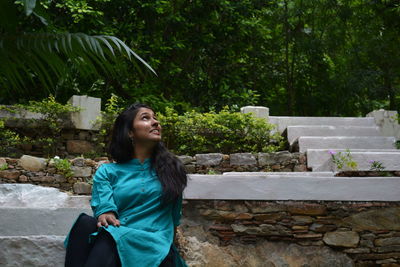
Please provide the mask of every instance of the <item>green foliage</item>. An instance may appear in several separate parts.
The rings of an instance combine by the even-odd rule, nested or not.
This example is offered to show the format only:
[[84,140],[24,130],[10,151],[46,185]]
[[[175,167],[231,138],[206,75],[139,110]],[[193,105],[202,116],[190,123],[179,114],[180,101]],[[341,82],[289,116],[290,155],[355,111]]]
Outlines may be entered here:
[[[9,86],[0,88],[0,103],[6,103],[39,99],[51,93],[64,102],[73,94],[84,94],[108,99],[113,93],[127,100],[147,102],[160,111],[170,106],[181,112],[195,109],[199,111],[220,110],[227,104],[235,110],[244,105],[260,105],[269,107],[272,115],[330,116],[363,116],[374,109],[398,110],[400,106],[400,50],[397,46],[400,42],[400,10],[396,1],[337,1],[319,0],[315,1],[285,0],[263,1],[256,0],[230,1],[174,1],[154,0],[142,1],[120,0],[116,1],[100,0],[55,0],[51,1],[29,1],[37,4],[26,13],[21,5],[17,11],[13,2],[3,1],[0,12],[4,10],[4,16],[0,16],[0,27],[7,33],[15,29],[22,29],[28,33],[47,33],[84,32],[91,36],[117,36],[149,62],[159,74],[156,80],[147,72],[142,76],[130,74],[135,63],[127,60],[119,60],[117,65],[111,61],[111,75],[105,75],[102,64],[96,63],[91,67],[81,64],[80,58],[70,59],[60,55],[64,65],[56,65],[50,73],[57,72],[65,74],[53,80],[54,87],[46,91],[38,80],[37,73],[25,77],[29,93],[10,94]],[[31,68],[44,63],[33,59],[38,58],[35,51],[25,48],[30,54],[21,53],[21,57],[31,60],[26,64]],[[87,50],[86,38],[70,35],[75,50],[81,40]],[[112,53],[104,42],[99,41],[107,59],[112,57]],[[9,59],[4,65],[9,72],[17,67]],[[68,36],[56,38],[60,50],[64,39],[68,48]],[[117,60],[128,56],[123,49]],[[45,42],[36,41],[39,46],[48,49]],[[12,53],[11,59],[20,58],[19,54]],[[113,50],[117,50],[112,41],[108,40]],[[29,42],[27,46],[35,46],[35,42]],[[42,77],[43,82],[47,82],[48,77]],[[55,50],[51,37],[50,46]],[[24,16],[32,10],[31,16]],[[14,19],[8,19],[14,13]],[[47,27],[41,21],[47,21]],[[93,76],[95,70],[99,75]]]
[[282,138],[278,133],[272,134],[273,126],[269,124],[263,119],[251,117],[251,114],[245,114],[238,112],[230,112],[226,106],[222,111],[218,112],[201,113],[194,111],[187,112],[182,115],[178,115],[173,109],[167,108],[165,114],[159,114],[159,118],[163,129],[163,139],[167,146],[169,148],[177,154],[184,154],[193,155],[197,153],[204,153],[217,152],[222,153],[251,152],[270,152],[278,150],[282,145]]
[[56,168],[57,172],[58,173],[63,175],[67,178],[69,178],[73,176],[72,165],[68,159],[61,159],[57,156],[52,159],[54,162],[54,167]]
[[[127,59],[132,62],[137,71],[142,72],[134,60],[138,60],[154,73],[153,69],[129,47],[121,40],[113,36],[107,35],[91,35],[80,33],[70,33],[60,29],[53,25],[48,11],[50,2],[31,0],[25,1],[17,1],[13,4],[1,2],[0,7],[0,14],[7,23],[0,24],[0,72],[0,100],[7,95],[9,99],[18,100],[18,96],[26,99],[23,95],[29,92],[32,96],[31,86],[40,86],[39,90],[48,94],[55,91],[58,83],[70,75],[70,69],[76,69],[80,77],[94,79],[106,74],[112,77],[117,77],[115,65]],[[66,5],[69,10],[73,10],[75,23],[79,21],[86,14],[93,13],[101,16],[102,11],[95,11],[84,1],[65,1],[63,5],[55,4],[55,8]],[[118,69],[118,74],[122,73],[122,69]],[[20,14],[24,11],[25,17]],[[11,27],[6,25],[16,25]]]
[[[55,155],[57,148],[57,143],[60,142],[61,135],[61,131],[70,112],[75,112],[80,110],[79,108],[75,107],[68,103],[64,105],[57,102],[51,94],[49,97],[40,101],[30,101],[29,104],[25,105],[20,104],[2,108],[12,113],[21,113],[28,111],[41,114],[41,118],[29,119],[24,119],[27,127],[29,127],[31,131],[31,136],[35,136],[35,138],[31,138],[26,136],[22,137],[17,133],[5,127],[5,119],[0,121],[0,144],[5,143],[4,149],[0,149],[0,153],[4,155],[15,152],[19,146],[26,144],[34,145],[42,147],[44,151],[47,155]],[[8,120],[14,120],[16,119],[10,118]]]
[[0,119],[0,155],[5,155],[11,157],[16,156],[18,155],[17,150],[17,149],[20,145],[27,144],[31,143],[31,139],[27,137],[21,137],[19,134],[12,130],[5,127],[5,119]]
[[347,150],[344,152],[336,152],[332,150],[329,151],[330,155],[331,155],[332,161],[336,166],[338,170],[343,170],[347,168],[349,168],[352,170],[356,170],[358,165],[357,162],[354,161],[349,149],[345,149]]
[[386,168],[385,167],[382,162],[378,161],[370,161],[370,170],[373,171],[382,171]]
[[395,144],[397,149],[400,149],[400,140],[397,140]]
[[101,116],[97,118],[96,123],[99,127],[99,131],[97,136],[95,136],[95,140],[92,140],[99,146],[98,150],[103,151],[105,150],[107,141],[110,137],[113,125],[116,118],[119,113],[123,111],[123,105],[125,104],[124,100],[113,93],[110,98],[106,102],[104,111],[102,111]]
[[57,142],[60,142],[60,136],[62,128],[66,119],[68,119],[67,115],[72,112],[76,112],[80,110],[80,108],[74,107],[69,103],[65,104],[58,103],[55,99],[51,94],[47,99],[43,99],[42,101],[29,101],[29,105],[17,105],[17,107],[33,112],[39,113],[44,116],[40,119],[30,119],[39,124],[42,131],[42,136],[36,140],[36,143],[41,145],[44,147],[44,151],[49,155],[54,155],[56,152]]
[[6,163],[1,165],[0,166],[0,171],[5,170],[9,169],[8,168],[8,164]]

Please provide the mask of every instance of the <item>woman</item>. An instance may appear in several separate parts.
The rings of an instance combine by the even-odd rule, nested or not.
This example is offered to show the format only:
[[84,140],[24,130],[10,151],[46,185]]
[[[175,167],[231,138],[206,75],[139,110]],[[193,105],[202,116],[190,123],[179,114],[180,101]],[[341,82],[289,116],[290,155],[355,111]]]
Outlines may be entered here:
[[184,262],[180,257],[173,243],[175,233],[181,217],[182,194],[187,182],[186,173],[182,164],[176,157],[167,150],[161,141],[161,127],[153,111],[149,106],[142,104],[134,104],[121,113],[115,121],[109,151],[112,158],[116,163],[105,164],[101,165],[94,175],[91,205],[94,214],[94,218],[84,214],[80,214],[64,243],[67,249],[65,266],[108,266],[137,267],[152,266],[185,266]]

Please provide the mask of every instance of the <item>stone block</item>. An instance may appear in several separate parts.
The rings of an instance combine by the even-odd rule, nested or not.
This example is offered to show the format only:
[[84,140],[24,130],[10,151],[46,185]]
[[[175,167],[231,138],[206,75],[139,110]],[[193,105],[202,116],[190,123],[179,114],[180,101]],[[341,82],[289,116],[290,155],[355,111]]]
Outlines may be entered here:
[[[281,175],[278,174],[268,177],[261,175],[248,176],[245,180],[242,175],[213,175],[189,174],[188,185],[184,193],[186,199],[206,199],[227,200],[231,199],[242,200],[299,200],[354,201],[400,201],[399,189],[400,185],[400,177],[366,177],[361,179],[358,177],[328,177],[324,175],[318,176]],[[292,210],[317,214],[321,214],[323,210],[317,208],[314,211],[311,206],[308,211],[302,211],[294,206]],[[312,214],[299,214],[297,215],[312,215]]]
[[76,177],[91,177],[92,173],[92,168],[90,167],[81,167],[73,166],[71,167],[73,174],[73,176]]
[[85,159],[81,157],[77,157],[79,158],[72,159],[72,165],[75,166],[80,167],[84,167],[85,165]]
[[286,206],[284,205],[273,203],[253,201],[245,201],[246,204],[250,209],[252,213],[264,213],[275,212],[286,211]]
[[4,171],[0,171],[0,177],[5,179],[12,180],[17,180],[21,173],[20,171],[14,170],[2,170]]
[[290,214],[307,215],[314,215],[312,216],[318,215],[322,215],[326,214],[326,207],[323,205],[315,204],[311,204],[306,203],[302,204],[295,204],[288,206],[288,212],[292,213]]
[[304,136],[380,136],[379,127],[375,126],[340,126],[318,125],[296,125],[292,126],[287,126],[287,136],[289,144],[292,145],[299,137]]
[[252,113],[253,116],[257,118],[263,118],[268,119],[269,115],[269,108],[261,106],[245,106],[240,109],[242,113],[246,114],[247,113]]
[[257,163],[256,159],[254,155],[250,153],[236,153],[230,155],[230,165],[256,165]]
[[96,125],[97,118],[101,116],[101,99],[87,96],[79,96],[75,95],[70,98],[69,103],[76,107],[80,107],[82,109],[79,111],[71,114],[71,120],[75,128],[85,130],[98,130],[100,125]]
[[220,164],[223,158],[223,154],[217,153],[210,153],[206,154],[197,154],[195,155],[196,159],[196,164],[198,165],[211,166],[215,166]]
[[301,224],[299,225],[307,224],[311,224],[313,222],[313,218],[309,216],[293,216],[292,218],[294,219],[294,223],[298,225]]
[[30,171],[34,171],[34,172],[42,170],[46,167],[46,159],[32,156],[27,155],[23,155],[19,160],[19,165],[24,169]]
[[305,152],[309,149],[367,149],[395,149],[395,141],[396,141],[394,137],[368,136],[370,137],[361,136],[355,137],[339,136],[317,137],[304,136],[299,138],[299,152]]
[[90,184],[83,182],[78,182],[73,185],[73,189],[75,194],[83,195],[87,195],[91,194],[92,186]]
[[258,153],[258,165],[262,167],[264,166],[273,165],[276,163],[275,157],[274,157],[273,153]]
[[64,176],[59,174],[55,174],[54,176],[55,182],[62,183],[68,182],[67,181],[67,180]]
[[30,179],[35,182],[47,183],[51,183],[55,181],[55,180],[54,176],[32,176]]
[[371,231],[388,230],[400,231],[400,207],[394,207],[392,208],[382,208],[365,211],[352,215],[343,219],[343,225],[350,227],[354,230],[359,231],[363,231],[367,230]]
[[376,251],[380,253],[395,252],[400,252],[400,245],[394,245],[390,246],[385,246],[376,248]]
[[64,266],[65,252],[63,245],[64,236],[14,236],[10,237],[0,237],[0,247],[2,248],[0,251],[0,264],[2,267],[31,266]]
[[187,164],[189,165],[185,165],[185,168],[187,173],[192,174],[196,172],[196,166],[192,164]]
[[366,253],[370,253],[370,249],[368,248],[351,248],[349,249],[345,249],[344,251],[345,253],[354,254]]
[[376,125],[378,125],[380,129],[381,135],[386,136],[394,136],[398,139],[400,139],[400,126],[397,120],[398,115],[397,111],[390,111],[381,109],[379,110],[375,110],[367,114],[368,115],[365,116],[374,118]]
[[[378,161],[382,163],[386,170],[400,170],[400,150],[388,149],[389,150],[379,151],[374,149],[370,150],[352,149],[350,151],[353,161],[357,162],[357,170],[370,170],[372,161]],[[309,168],[312,168],[313,171],[329,171],[336,170],[336,166],[333,164],[331,156],[328,149],[307,149],[308,162],[307,163]],[[337,153],[341,152],[345,152],[345,149],[330,149]]]
[[337,226],[332,224],[322,224],[314,223],[310,226],[310,230],[314,231],[315,232],[328,232],[333,231],[337,229]]
[[28,180],[27,176],[23,175],[22,175],[20,176],[19,177],[19,182],[26,183],[24,182],[28,182]]
[[375,240],[374,242],[375,246],[385,246],[400,245],[400,237],[393,237],[389,238],[380,238]]
[[372,126],[372,127],[376,126],[374,118],[347,117],[305,117],[273,116],[269,116],[269,122],[273,124],[277,125],[277,129],[281,134],[286,130],[288,126],[303,125],[314,125],[318,126],[322,125],[337,126]]
[[324,235],[323,240],[327,245],[341,247],[357,247],[360,238],[357,232],[351,231],[337,231],[333,232],[329,232]]
[[88,153],[93,151],[93,146],[90,142],[81,140],[68,140],[67,143],[67,149],[68,153],[77,154],[83,154]]
[[185,155],[180,155],[182,156],[178,156],[178,159],[185,165],[190,164],[194,161],[193,157]]

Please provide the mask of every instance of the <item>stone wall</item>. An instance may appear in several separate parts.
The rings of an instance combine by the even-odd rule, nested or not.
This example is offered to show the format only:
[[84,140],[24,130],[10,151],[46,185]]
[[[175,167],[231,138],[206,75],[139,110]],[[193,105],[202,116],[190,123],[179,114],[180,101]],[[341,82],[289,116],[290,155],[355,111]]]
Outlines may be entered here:
[[400,266],[400,202],[326,202],[276,201],[226,201],[206,200],[200,201],[190,200],[184,202],[184,219],[180,229],[180,244],[188,262],[192,266],[336,266]]
[[[84,155],[90,157],[93,155],[100,155],[104,154],[104,147],[99,145],[101,143],[105,143],[104,137],[100,136],[97,131],[84,130],[74,129],[62,129],[61,133],[60,140],[57,141],[56,154],[63,158],[67,157],[72,158],[78,155]],[[27,154],[36,156],[41,157],[46,154],[44,145],[38,144],[33,145],[29,144],[23,144],[25,145],[20,145],[12,149],[11,153],[18,155]],[[15,129],[19,133],[24,136],[28,136],[33,139],[41,137],[40,134],[36,136],[33,131],[25,131],[25,129]]]
[[[91,190],[91,179],[93,174],[100,164],[109,162],[108,157],[100,157],[93,160],[80,157],[68,160],[72,163],[73,176],[68,178],[59,173],[52,162],[42,158],[24,155],[20,159],[10,158],[0,158],[0,182],[5,183],[27,183],[58,188],[62,190],[74,192],[76,194],[90,194]],[[188,173],[211,174],[216,174],[224,172],[239,171],[306,171],[306,159],[304,154],[298,153],[289,153],[287,150],[282,152],[253,154],[249,153],[239,153],[228,155],[219,154],[215,153],[211,154],[198,154],[194,157],[188,156],[178,156],[185,165]],[[74,143],[79,147],[79,143]]]

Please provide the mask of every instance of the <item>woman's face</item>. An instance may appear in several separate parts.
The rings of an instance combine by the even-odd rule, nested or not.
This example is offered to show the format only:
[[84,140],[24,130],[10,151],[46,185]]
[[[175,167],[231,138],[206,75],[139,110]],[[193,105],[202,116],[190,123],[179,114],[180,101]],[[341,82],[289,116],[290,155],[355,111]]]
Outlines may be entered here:
[[161,141],[161,126],[154,113],[151,109],[145,108],[140,108],[136,116],[133,121],[133,127],[132,136],[135,143],[152,142],[157,142]]

